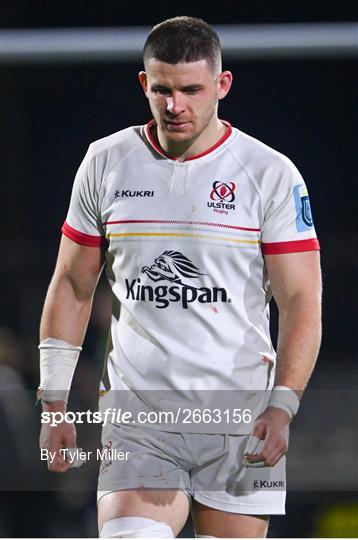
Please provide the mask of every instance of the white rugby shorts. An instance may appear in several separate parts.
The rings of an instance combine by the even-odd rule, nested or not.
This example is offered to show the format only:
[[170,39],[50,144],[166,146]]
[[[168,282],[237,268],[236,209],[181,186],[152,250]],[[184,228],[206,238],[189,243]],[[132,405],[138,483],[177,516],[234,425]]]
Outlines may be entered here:
[[244,451],[249,435],[176,433],[143,427],[107,424],[102,430],[102,446],[107,450],[101,463],[98,484],[98,500],[107,493],[116,491],[142,488],[153,489],[172,489],[184,491],[188,497],[210,507],[228,512],[258,515],[274,515],[285,514],[286,481],[285,456],[274,467],[248,468],[242,465]]

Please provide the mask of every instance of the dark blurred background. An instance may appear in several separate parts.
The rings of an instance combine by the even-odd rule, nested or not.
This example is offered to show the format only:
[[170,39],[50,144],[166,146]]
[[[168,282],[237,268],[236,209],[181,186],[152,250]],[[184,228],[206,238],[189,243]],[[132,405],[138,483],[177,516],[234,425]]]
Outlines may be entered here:
[[[95,471],[78,493],[74,474],[67,480],[52,479],[38,459],[37,440],[39,428],[39,412],[29,391],[38,385],[38,328],[42,305],[55,263],[61,227],[66,215],[74,174],[90,142],[131,125],[142,124],[150,119],[150,111],[136,79],[142,62],[133,60],[96,62],[0,62],[1,141],[0,220],[2,234],[0,348],[0,411],[1,417],[0,470],[17,471],[16,489],[0,475],[0,536],[56,537],[96,536]],[[235,126],[285,154],[297,165],[308,185],[315,223],[321,245],[324,282],[324,337],[318,364],[310,384],[310,390],[293,427],[288,473],[289,485],[286,517],[272,519],[270,537],[354,537],[358,535],[358,505],[356,491],[358,485],[356,392],[357,384],[354,263],[357,233],[354,221],[357,162],[355,109],[357,80],[356,59],[351,55],[317,55],[304,58],[224,58],[224,68],[234,72],[234,84],[230,94],[221,105],[221,116]],[[355,2],[183,1],[174,5],[166,1],[88,1],[0,0],[0,30],[39,28],[151,26],[165,18],[184,14],[202,17],[213,25],[222,24],[333,23],[357,20]],[[109,317],[110,294],[103,279],[97,291],[94,310],[74,385],[80,392],[77,405],[85,410],[95,406],[96,388],[100,374]],[[23,431],[18,420],[25,422],[29,427],[27,466],[22,456]],[[7,397],[16,392],[27,397],[11,407]],[[181,536],[192,536],[189,523]],[[33,491],[34,479],[38,479],[37,491]]]

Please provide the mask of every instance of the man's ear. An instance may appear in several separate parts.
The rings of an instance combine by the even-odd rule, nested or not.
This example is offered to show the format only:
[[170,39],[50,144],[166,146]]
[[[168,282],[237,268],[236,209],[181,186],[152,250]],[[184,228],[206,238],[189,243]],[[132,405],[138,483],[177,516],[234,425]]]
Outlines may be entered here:
[[232,73],[229,71],[223,71],[218,77],[218,99],[220,100],[224,98],[228,93],[231,87],[233,78]]
[[138,78],[144,92],[147,97],[147,87],[148,89],[147,82],[147,75],[145,71],[140,71],[138,74]]

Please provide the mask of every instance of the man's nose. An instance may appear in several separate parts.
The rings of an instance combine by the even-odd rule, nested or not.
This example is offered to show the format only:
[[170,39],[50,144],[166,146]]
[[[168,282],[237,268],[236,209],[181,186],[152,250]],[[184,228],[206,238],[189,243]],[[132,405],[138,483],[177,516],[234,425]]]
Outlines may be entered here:
[[182,98],[183,97],[179,95],[181,94],[173,93],[172,95],[167,97],[167,111],[172,114],[177,115],[184,111],[184,106]]

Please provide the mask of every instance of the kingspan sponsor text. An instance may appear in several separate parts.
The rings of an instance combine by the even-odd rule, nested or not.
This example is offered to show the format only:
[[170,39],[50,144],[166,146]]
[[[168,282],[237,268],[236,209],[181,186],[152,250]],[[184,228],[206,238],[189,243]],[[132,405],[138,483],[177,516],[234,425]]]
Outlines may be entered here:
[[213,288],[203,287],[197,288],[185,285],[179,286],[175,285],[169,286],[160,286],[154,287],[150,285],[143,285],[140,278],[136,278],[131,280],[125,279],[126,289],[126,299],[149,302],[155,302],[156,308],[164,308],[168,307],[170,303],[180,302],[183,308],[187,309],[188,305],[196,301],[202,303],[229,302],[226,289],[221,287],[211,287]]

